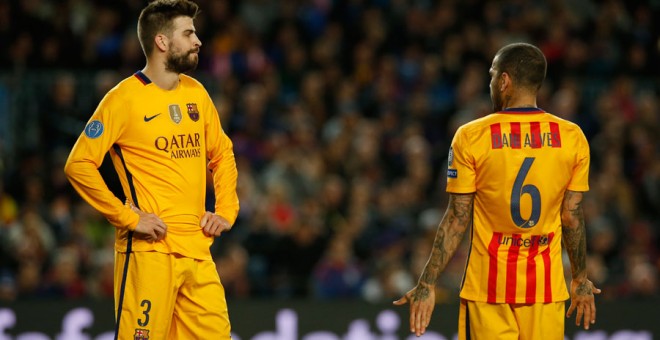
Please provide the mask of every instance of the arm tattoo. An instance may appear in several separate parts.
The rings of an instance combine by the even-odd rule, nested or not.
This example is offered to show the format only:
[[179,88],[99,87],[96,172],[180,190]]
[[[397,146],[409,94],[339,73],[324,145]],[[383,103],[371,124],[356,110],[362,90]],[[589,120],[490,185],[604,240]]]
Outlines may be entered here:
[[413,301],[415,301],[424,300],[428,298],[430,294],[430,290],[428,286],[420,285],[418,285],[418,287],[415,291],[415,293],[413,297]]
[[570,259],[572,275],[573,278],[582,278],[586,277],[586,237],[584,215],[582,205],[583,194],[580,192],[567,191],[564,196],[564,200],[562,204],[562,240]]
[[418,300],[424,299],[428,297],[429,291],[434,285],[438,276],[444,269],[458,247],[462,240],[465,232],[472,220],[472,215],[474,194],[450,194],[448,206],[444,216],[438,227],[430,257],[419,280],[418,288],[413,299]]
[[593,290],[588,283],[588,281],[580,283],[577,287],[575,293],[579,296],[584,296],[593,295]]

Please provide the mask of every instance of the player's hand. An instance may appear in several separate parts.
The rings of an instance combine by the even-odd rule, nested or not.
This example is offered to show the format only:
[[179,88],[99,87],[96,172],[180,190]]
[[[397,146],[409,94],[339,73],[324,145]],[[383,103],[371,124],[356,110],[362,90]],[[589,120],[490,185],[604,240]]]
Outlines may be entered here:
[[598,294],[602,291],[595,287],[591,281],[585,278],[584,280],[572,280],[570,285],[571,303],[567,311],[566,316],[567,318],[571,317],[573,311],[577,309],[576,320],[576,325],[580,326],[581,321],[583,321],[584,330],[588,330],[590,324],[594,324],[596,320],[596,310],[594,294]]
[[132,210],[139,215],[139,221],[135,229],[135,236],[139,239],[145,240],[151,242],[159,241],[165,238],[167,230],[167,225],[156,215],[152,213],[147,213],[142,211],[136,207],[132,204],[129,204]]
[[411,332],[416,334],[418,337],[425,333],[426,330],[430,323],[432,313],[435,306],[435,288],[423,283],[419,283],[416,287],[411,290],[398,300],[393,302],[393,304],[399,306],[410,302],[410,326]]
[[221,216],[207,211],[202,218],[200,224],[205,235],[207,236],[211,236],[218,237],[222,232],[230,230],[232,226],[226,219]]

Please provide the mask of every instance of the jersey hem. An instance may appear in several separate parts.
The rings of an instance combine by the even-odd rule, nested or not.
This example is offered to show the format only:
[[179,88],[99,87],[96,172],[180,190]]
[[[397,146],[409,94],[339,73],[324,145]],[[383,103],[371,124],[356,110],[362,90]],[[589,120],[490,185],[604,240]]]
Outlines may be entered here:
[[[565,302],[570,298],[566,295],[563,295],[559,297],[546,302],[544,298],[542,297],[538,299],[535,296],[531,298],[536,301],[531,304],[546,303]],[[519,299],[517,297],[516,302],[510,303],[506,302],[502,299],[496,299],[496,301],[491,303],[498,304],[527,304],[527,296]],[[458,296],[462,299],[470,301],[487,303],[488,302],[486,298],[480,299],[482,298],[476,298],[472,296],[464,296],[462,293]]]
[[476,192],[476,188],[460,187],[455,187],[451,188],[447,187],[446,192],[451,193],[466,194],[470,193],[474,193]]
[[568,189],[567,190],[579,192],[588,192],[589,190],[589,186],[570,186],[566,188]]

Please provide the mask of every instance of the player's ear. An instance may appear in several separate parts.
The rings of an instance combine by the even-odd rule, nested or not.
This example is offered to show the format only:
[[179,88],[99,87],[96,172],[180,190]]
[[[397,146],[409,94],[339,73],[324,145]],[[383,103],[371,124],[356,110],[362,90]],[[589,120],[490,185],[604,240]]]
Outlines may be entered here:
[[499,83],[500,91],[503,91],[510,87],[512,85],[512,81],[511,78],[507,72],[502,72],[500,76]]
[[168,51],[167,50],[169,42],[167,36],[163,34],[157,34],[154,39],[155,46],[162,52]]

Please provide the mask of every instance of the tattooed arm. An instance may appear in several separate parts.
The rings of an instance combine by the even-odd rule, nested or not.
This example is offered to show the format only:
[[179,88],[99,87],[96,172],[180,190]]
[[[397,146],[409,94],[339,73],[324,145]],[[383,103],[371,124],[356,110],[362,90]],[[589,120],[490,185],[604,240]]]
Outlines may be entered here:
[[430,256],[416,286],[400,299],[394,302],[395,305],[402,305],[410,301],[410,321],[411,331],[418,336],[424,333],[429,324],[431,315],[435,305],[435,293],[434,289],[436,280],[454,254],[462,240],[465,232],[472,221],[474,194],[450,194],[449,201],[445,214],[438,227]]
[[572,277],[570,290],[571,296],[571,304],[567,312],[567,317],[570,317],[574,310],[577,309],[576,320],[576,325],[580,325],[581,318],[583,319],[584,328],[588,329],[590,323],[595,323],[596,315],[596,310],[594,297],[594,293],[598,294],[601,291],[595,287],[592,282],[587,279],[586,264],[586,230],[582,205],[583,193],[567,190],[564,196],[561,213],[562,229],[562,241],[570,260]]
[[423,272],[419,279],[418,289],[424,287],[413,295],[413,301],[423,299],[428,296],[428,291],[434,287],[438,276],[444,269],[458,247],[463,238],[465,232],[472,220],[472,215],[474,194],[450,194],[447,210],[438,228],[431,253]]

